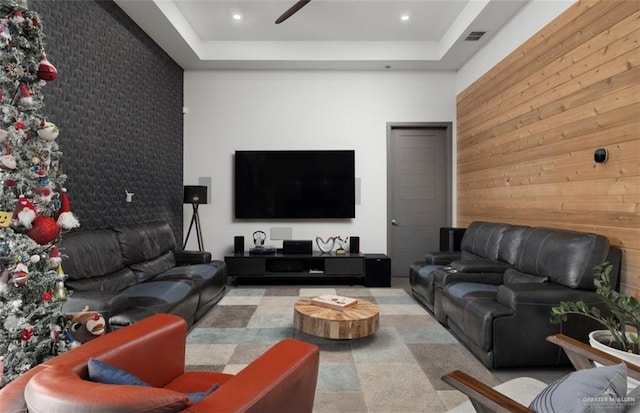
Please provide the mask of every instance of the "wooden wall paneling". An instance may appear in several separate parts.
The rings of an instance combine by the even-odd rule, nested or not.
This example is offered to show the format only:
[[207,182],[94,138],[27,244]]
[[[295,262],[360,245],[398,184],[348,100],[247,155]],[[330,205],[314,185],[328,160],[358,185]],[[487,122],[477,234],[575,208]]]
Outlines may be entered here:
[[[529,39],[516,50],[506,57],[491,70],[486,73],[475,82],[459,94],[459,99],[464,100],[475,94],[480,90],[486,88],[488,84],[493,85],[496,81],[497,77],[504,68],[509,68],[514,67],[518,60],[531,55],[533,49],[548,40],[546,36],[559,30],[581,14],[589,10],[590,8],[599,4],[598,0],[581,0],[574,5],[571,9],[564,12],[545,27],[545,32],[540,31]],[[467,110],[459,114],[461,115],[466,114]],[[462,106],[457,109],[462,111]]]
[[[507,132],[569,109],[607,93],[611,93],[618,89],[625,88],[631,86],[637,81],[640,68],[640,30],[636,32],[635,47],[622,55],[604,64],[594,67],[587,72],[580,74],[571,72],[566,75],[568,81],[552,89],[539,90],[537,96],[529,100],[524,100],[524,94],[520,94],[521,104],[512,102],[508,109],[499,106],[501,110],[500,115],[493,118],[489,121],[477,125],[460,135],[461,142],[467,140],[472,144],[497,135]],[[588,66],[584,63],[581,67]]]
[[[457,150],[458,206],[457,225],[464,226],[476,220],[483,220],[552,227],[599,233],[608,237],[611,243],[623,249],[622,290],[640,297],[640,74],[640,2],[593,0],[576,3],[458,96]],[[596,164],[593,160],[593,152],[598,146],[609,150],[608,163]]]
[[[495,105],[504,110],[511,108],[516,102],[529,100],[531,96],[535,96],[544,92],[541,87],[547,90],[589,70],[591,65],[598,64],[598,58],[605,62],[612,56],[605,56],[610,53],[619,53],[623,50],[630,50],[638,46],[639,29],[638,22],[640,18],[640,11],[628,17],[608,30],[591,39],[565,55],[559,57],[542,71],[535,72],[504,93],[494,97],[476,110],[460,117],[458,127],[468,129],[469,123],[476,126],[498,115],[493,109]],[[631,46],[627,48],[617,46],[616,42],[636,43],[635,47]],[[583,65],[578,63],[589,57]],[[611,44],[613,50],[608,50]],[[572,71],[566,71],[569,67]]]
[[484,104],[490,97],[500,93],[530,74],[539,70],[563,54],[609,28],[638,10],[637,2],[604,0],[596,3],[581,14],[571,19],[568,23],[552,33],[546,33],[545,39],[530,50],[516,53],[521,56],[512,63],[496,71],[495,80],[501,80],[490,87],[485,87],[481,93],[477,93],[462,101],[459,114],[463,114]]

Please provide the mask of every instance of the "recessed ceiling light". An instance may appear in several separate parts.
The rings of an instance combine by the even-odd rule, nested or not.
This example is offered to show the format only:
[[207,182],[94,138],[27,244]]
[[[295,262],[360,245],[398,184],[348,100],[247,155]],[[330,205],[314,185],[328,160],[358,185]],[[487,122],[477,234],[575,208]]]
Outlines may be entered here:
[[237,21],[240,20],[242,20],[242,15],[237,13],[236,13],[232,15],[232,18]]
[[408,14],[404,14],[406,15],[403,15],[400,17],[402,21],[407,21],[411,18],[410,17]]

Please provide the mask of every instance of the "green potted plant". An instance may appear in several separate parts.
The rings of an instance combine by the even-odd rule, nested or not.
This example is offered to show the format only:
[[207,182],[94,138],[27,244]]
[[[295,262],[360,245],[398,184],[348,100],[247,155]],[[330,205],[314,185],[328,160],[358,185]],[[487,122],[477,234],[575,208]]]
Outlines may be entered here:
[[[640,329],[640,304],[634,296],[627,296],[615,291],[615,287],[611,285],[611,273],[614,266],[607,262],[595,268],[594,281],[596,292],[602,299],[609,311],[604,313],[598,308],[589,306],[582,300],[575,302],[561,302],[559,306],[552,307],[551,318],[553,322],[567,321],[567,314],[574,314],[586,316],[602,324],[608,330],[592,332],[589,336],[591,345],[595,347],[594,340],[625,353],[640,354],[640,337],[638,333]],[[632,360],[619,354],[614,354],[638,365],[640,359]],[[610,337],[603,340],[603,336]]]

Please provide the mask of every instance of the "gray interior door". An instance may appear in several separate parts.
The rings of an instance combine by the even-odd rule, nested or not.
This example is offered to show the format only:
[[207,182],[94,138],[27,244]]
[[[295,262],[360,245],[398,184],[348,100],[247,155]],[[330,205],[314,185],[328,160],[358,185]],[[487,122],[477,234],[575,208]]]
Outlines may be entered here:
[[388,246],[388,254],[391,258],[391,270],[393,276],[408,276],[409,267],[414,262],[424,259],[425,253],[439,250],[439,227],[451,226],[451,210],[450,206],[451,182],[450,161],[451,157],[450,124],[426,126],[413,125],[407,126],[389,125],[388,134]]

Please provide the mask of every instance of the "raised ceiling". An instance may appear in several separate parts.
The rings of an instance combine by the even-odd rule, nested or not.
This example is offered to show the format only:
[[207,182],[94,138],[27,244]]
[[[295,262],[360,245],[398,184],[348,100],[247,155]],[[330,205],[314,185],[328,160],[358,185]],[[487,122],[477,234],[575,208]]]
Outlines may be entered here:
[[[345,69],[454,70],[459,68],[529,0],[313,0],[283,23],[276,25],[275,20],[297,0],[114,0],[118,5],[179,64],[186,70],[237,69]],[[487,32],[478,41],[464,40],[472,32]],[[408,20],[402,20],[402,16],[409,16]]]

